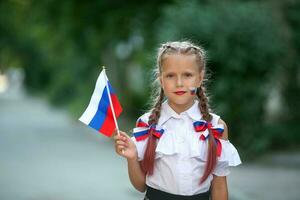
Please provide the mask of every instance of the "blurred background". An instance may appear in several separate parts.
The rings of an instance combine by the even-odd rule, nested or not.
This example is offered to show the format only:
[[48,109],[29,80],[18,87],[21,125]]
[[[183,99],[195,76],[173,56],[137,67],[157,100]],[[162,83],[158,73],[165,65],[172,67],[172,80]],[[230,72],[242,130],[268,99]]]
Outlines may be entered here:
[[259,199],[299,199],[300,171],[300,97],[300,1],[292,0],[230,0],[226,1],[208,0],[196,1],[162,0],[142,1],[100,0],[96,1],[20,0],[1,0],[0,5],[0,199],[22,200],[41,199],[51,200],[66,199],[142,199],[143,195],[133,189],[128,179],[126,161],[115,154],[112,140],[79,123],[78,119],[87,106],[102,65],[107,66],[107,74],[119,97],[124,109],[120,119],[120,126],[122,130],[128,131],[134,126],[136,118],[148,109],[148,100],[151,93],[152,70],[155,66],[156,50],[162,42],[188,39],[204,47],[208,54],[208,72],[210,77],[207,85],[212,109],[222,117],[229,127],[229,138],[239,151],[243,165],[233,169],[228,179],[230,198],[238,200]]

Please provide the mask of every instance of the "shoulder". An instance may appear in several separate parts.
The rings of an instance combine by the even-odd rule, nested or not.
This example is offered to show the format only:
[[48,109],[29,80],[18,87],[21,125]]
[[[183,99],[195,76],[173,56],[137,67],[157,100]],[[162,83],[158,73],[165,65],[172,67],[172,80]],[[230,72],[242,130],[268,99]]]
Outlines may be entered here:
[[211,114],[213,118],[212,119],[212,124],[218,125],[222,125],[224,128],[224,129],[221,139],[228,140],[228,128],[224,120],[218,115],[214,113],[209,113]]
[[139,117],[138,118],[136,122],[136,127],[137,125],[140,121],[141,121],[145,123],[148,123],[149,117],[151,113],[149,112],[147,112],[145,113]]
[[222,138],[220,139],[228,140],[228,128],[225,122],[225,121],[220,118],[218,120],[218,124],[222,124],[224,127],[224,131],[222,135]]

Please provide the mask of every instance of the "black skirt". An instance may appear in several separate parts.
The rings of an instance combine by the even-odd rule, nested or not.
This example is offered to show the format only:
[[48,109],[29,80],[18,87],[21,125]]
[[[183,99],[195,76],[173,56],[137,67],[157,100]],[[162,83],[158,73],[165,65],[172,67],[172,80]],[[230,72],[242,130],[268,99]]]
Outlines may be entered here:
[[155,189],[148,186],[147,187],[147,191],[144,200],[209,200],[210,198],[210,191],[204,192],[206,193],[202,193],[195,195],[190,196],[178,195],[172,194]]

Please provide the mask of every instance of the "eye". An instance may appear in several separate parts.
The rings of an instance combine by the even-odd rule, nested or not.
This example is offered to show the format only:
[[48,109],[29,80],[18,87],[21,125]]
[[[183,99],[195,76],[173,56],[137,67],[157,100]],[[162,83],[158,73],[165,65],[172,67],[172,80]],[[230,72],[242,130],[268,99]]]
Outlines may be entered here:
[[174,74],[166,74],[165,77],[168,78],[173,78],[174,76]]
[[189,78],[194,76],[193,75],[193,74],[189,72],[185,72],[187,73],[184,73],[184,76]]

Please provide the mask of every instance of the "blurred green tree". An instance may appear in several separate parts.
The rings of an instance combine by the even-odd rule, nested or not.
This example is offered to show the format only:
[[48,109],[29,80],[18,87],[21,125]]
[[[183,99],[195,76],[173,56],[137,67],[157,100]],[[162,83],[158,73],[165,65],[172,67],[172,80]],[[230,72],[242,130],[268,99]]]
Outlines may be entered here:
[[[211,99],[212,106],[226,121],[230,130],[230,137],[240,148],[243,153],[254,156],[271,148],[299,147],[299,99],[298,95],[300,84],[299,74],[300,38],[300,3],[293,0],[283,1],[243,1],[234,0],[223,2],[213,0],[167,1],[108,1],[63,1],[53,0],[39,1],[33,0],[21,1],[9,0],[0,2],[0,66],[3,71],[8,67],[23,67],[26,74],[26,85],[29,92],[45,96],[57,105],[67,105],[76,118],[81,114],[89,100],[96,79],[101,69],[99,65],[107,65],[108,74],[117,90],[125,111],[123,115],[126,119],[135,118],[145,110],[150,95],[151,69],[155,64],[156,50],[160,42],[189,39],[201,45],[208,51],[210,80],[207,84]],[[134,124],[123,123],[126,128]]]
[[285,67],[285,63],[288,53],[284,50],[288,48],[287,40],[282,32],[283,28],[279,22],[282,19],[277,16],[277,10],[272,8],[272,4],[268,3],[252,2],[243,2],[233,1],[224,3],[214,2],[202,4],[197,1],[182,2],[181,0],[176,3],[165,8],[163,16],[159,23],[157,36],[159,42],[167,40],[179,40],[183,38],[189,38],[195,41],[199,41],[208,51],[208,55],[209,59],[208,66],[212,79],[210,80],[209,89],[214,108],[220,113],[228,124],[231,133],[230,138],[240,145],[240,148],[249,156],[262,152],[269,148],[272,142],[272,130],[268,129],[268,120],[266,117],[266,104],[269,97],[273,82],[277,77],[272,76],[279,70]]

